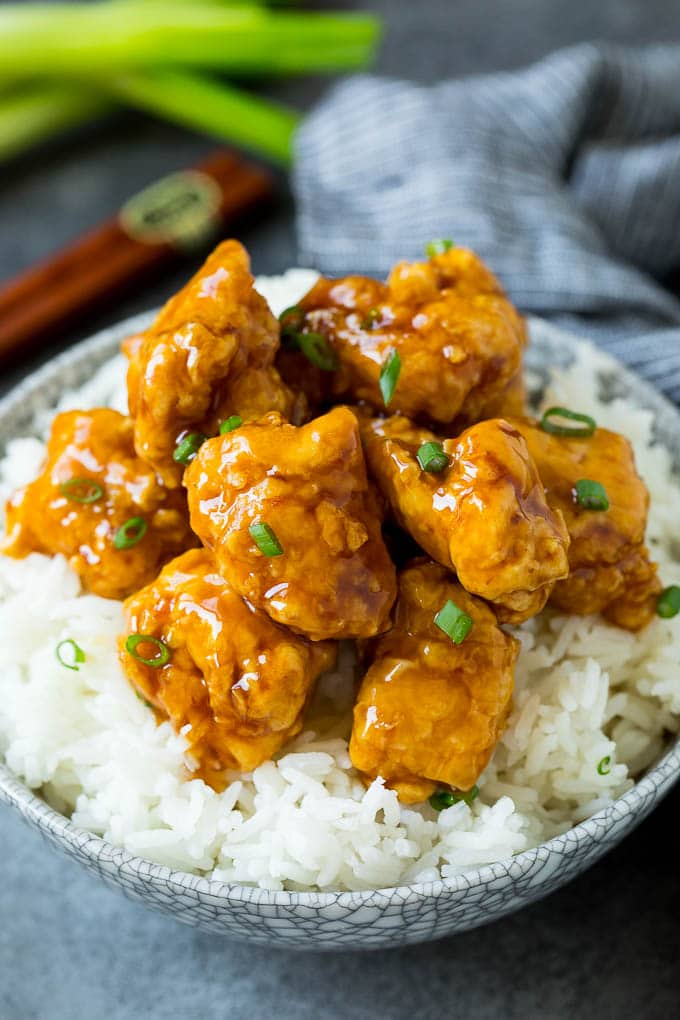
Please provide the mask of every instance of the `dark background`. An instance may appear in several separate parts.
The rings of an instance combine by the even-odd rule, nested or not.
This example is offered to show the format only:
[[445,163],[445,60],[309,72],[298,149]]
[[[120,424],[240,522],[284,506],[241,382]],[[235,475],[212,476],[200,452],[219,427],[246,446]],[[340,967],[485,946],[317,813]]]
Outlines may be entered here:
[[[445,1017],[504,1018],[668,1018],[680,1012],[680,883],[677,830],[680,790],[676,790],[641,828],[597,866],[556,895],[492,926],[421,947],[369,953],[303,954],[246,946],[185,928],[130,903],[51,851],[5,807],[0,812],[0,1020],[96,1018],[115,1020],[216,1017],[293,1020],[350,1018],[439,1020]],[[378,66],[380,72],[424,80],[521,66],[559,47],[592,38],[628,43],[680,40],[679,0],[378,0],[350,3],[339,2],[322,6],[372,8],[385,16],[387,29]],[[125,198],[161,175],[196,162],[214,143],[134,115],[122,115],[0,169],[0,280],[4,280],[114,212]],[[293,209],[282,178],[280,203],[272,215],[242,232],[257,272],[276,273],[296,262]],[[188,274],[188,265],[158,286],[142,289],[58,346],[160,301]],[[304,107],[310,105],[327,85],[318,80],[270,85],[269,92]],[[39,360],[34,358],[1,375],[0,390],[9,387]]]

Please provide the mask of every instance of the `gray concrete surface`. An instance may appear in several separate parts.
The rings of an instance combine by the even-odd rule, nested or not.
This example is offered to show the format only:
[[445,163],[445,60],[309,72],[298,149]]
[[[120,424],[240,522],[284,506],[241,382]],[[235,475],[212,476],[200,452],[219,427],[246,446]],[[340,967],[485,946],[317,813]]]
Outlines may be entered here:
[[[680,1009],[680,883],[676,837],[680,790],[676,790],[637,832],[589,873],[548,899],[493,926],[429,945],[390,952],[303,955],[250,947],[194,932],[127,902],[54,853],[6,807],[0,810],[0,1020],[31,1020],[211,1018],[318,1020],[438,1020],[449,1017],[498,1020],[596,1017],[608,1020],[628,1015],[649,1020],[677,1015]],[[518,66],[560,46],[592,38],[634,43],[680,39],[680,5],[674,0],[429,0],[366,0],[363,6],[380,10],[389,21],[379,66],[386,73],[424,79]],[[210,142],[128,114],[0,169],[0,280],[28,265],[115,210],[125,197],[168,170],[190,164],[212,147]],[[277,272],[295,261],[293,211],[283,183],[277,213],[242,233],[258,272]],[[187,271],[136,294],[66,340],[72,342],[91,329],[159,302]],[[324,82],[273,84],[270,91],[304,106],[314,101]],[[0,378],[0,390],[8,387],[36,362],[32,358]],[[325,6],[359,7],[361,3],[338,3]]]

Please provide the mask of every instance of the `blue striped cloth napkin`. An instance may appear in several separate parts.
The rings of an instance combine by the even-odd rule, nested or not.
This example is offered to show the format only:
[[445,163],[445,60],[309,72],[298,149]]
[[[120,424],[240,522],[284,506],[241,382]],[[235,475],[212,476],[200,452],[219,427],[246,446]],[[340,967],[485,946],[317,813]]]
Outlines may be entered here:
[[680,402],[680,303],[660,282],[680,269],[680,46],[662,46],[633,50],[598,44],[586,44],[563,50],[524,70],[449,81],[428,87],[364,75],[341,82],[305,121],[298,134],[294,176],[301,261],[331,275],[352,271],[384,275],[396,260],[421,257],[426,240],[444,236],[476,250],[493,268],[519,307],[588,334]]

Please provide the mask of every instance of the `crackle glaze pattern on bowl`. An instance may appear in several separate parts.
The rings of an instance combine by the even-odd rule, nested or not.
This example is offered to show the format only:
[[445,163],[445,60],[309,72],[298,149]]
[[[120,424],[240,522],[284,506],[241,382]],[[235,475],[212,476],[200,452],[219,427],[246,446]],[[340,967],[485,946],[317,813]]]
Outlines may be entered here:
[[[635,786],[615,802],[561,836],[503,862],[476,869],[455,878],[398,888],[359,892],[325,893],[276,892],[227,884],[176,871],[139,858],[75,826],[26,787],[6,766],[0,763],[0,799],[11,805],[51,844],[129,897],[182,922],[211,932],[263,944],[314,950],[376,948],[421,942],[473,928],[499,918],[554,891],[596,862],[647,816],[680,776],[680,740]],[[147,326],[149,314],[125,321],[69,351],[36,372],[0,402],[0,452],[9,438],[30,433],[35,412],[52,408],[64,390],[80,386],[118,349],[121,339]],[[679,456],[680,446],[680,413],[653,389],[612,359],[600,379],[604,395],[630,396],[636,404],[654,411],[656,438]],[[526,366],[539,378],[546,380],[549,366],[564,367],[571,362],[577,339],[540,320],[531,320],[532,342]]]

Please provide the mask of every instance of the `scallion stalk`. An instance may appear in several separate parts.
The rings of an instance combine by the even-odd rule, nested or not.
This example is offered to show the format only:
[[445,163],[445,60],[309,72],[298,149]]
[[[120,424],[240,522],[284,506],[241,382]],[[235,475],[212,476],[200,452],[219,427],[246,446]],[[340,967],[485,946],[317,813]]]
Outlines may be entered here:
[[288,108],[209,77],[182,71],[160,70],[152,72],[138,72],[114,77],[106,86],[112,95],[126,104],[248,149],[284,165],[289,163],[291,155],[291,140],[300,116]]
[[370,15],[274,12],[255,6],[225,6],[202,2],[166,5],[119,0],[114,4],[5,4],[0,7],[0,76],[5,79],[36,76],[101,77],[134,69],[191,66],[245,74],[260,73],[330,72],[365,67],[372,55],[378,36],[378,20]]

